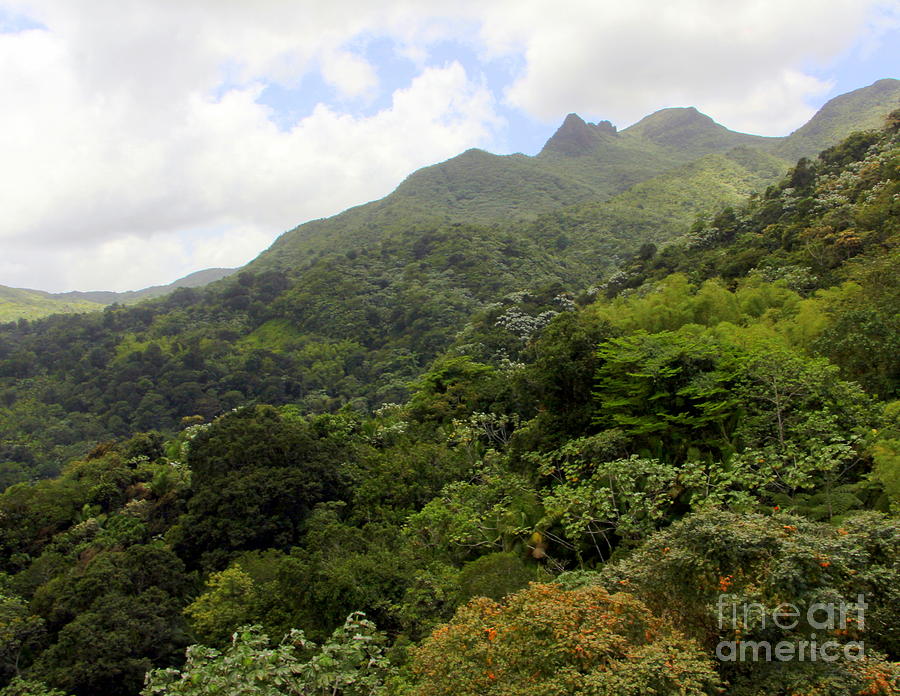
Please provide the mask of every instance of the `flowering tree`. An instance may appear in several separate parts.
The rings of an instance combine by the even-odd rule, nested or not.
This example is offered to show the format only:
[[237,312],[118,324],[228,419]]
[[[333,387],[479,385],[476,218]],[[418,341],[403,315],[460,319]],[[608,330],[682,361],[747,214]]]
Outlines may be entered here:
[[559,585],[533,584],[499,604],[486,598],[475,599],[459,609],[451,622],[435,630],[412,654],[412,681],[407,692],[419,696],[547,696],[559,694],[610,694],[627,695],[676,693],[688,696],[714,693],[717,682],[710,660],[703,656],[697,644],[660,622],[642,603],[626,593],[611,594],[597,586],[568,591]]

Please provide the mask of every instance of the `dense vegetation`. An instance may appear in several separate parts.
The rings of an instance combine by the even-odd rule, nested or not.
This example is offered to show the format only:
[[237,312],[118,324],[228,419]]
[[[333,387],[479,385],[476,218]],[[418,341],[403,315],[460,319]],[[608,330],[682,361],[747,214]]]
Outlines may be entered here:
[[[855,123],[867,123],[900,92],[897,80],[887,80],[830,101],[808,125],[789,138],[763,138],[731,132],[692,109],[664,109],[617,135],[612,127],[592,126],[571,115],[538,157],[499,157],[475,151],[412,175],[391,197],[291,231],[241,273],[202,289],[182,287],[158,300],[133,307],[114,305],[94,317],[57,317],[0,328],[0,490],[13,483],[58,473],[66,461],[85,454],[98,442],[153,428],[174,435],[184,418],[212,416],[245,403],[298,404],[306,411],[331,411],[349,403],[362,410],[409,398],[408,385],[441,353],[466,341],[468,354],[478,360],[516,359],[524,339],[566,306],[575,291],[601,283],[631,254],[687,234],[698,214],[711,214],[723,205],[739,206],[747,195],[774,182],[788,169],[783,154],[828,138]],[[481,332],[470,320],[476,313],[489,329]],[[112,301],[95,293],[68,298]],[[636,178],[644,180],[619,194],[614,191]],[[499,321],[509,330],[502,334],[489,324]],[[752,268],[752,258],[731,275]],[[194,275],[175,284],[193,284]],[[631,286],[644,276],[632,274]]]
[[[10,326],[1,333],[0,360],[8,487],[0,500],[0,694],[424,694],[817,694],[893,694],[900,688],[900,398],[897,256],[900,167],[900,114],[881,131],[860,133],[798,165],[761,195],[699,219],[683,240],[638,248],[607,283],[590,286],[589,264],[539,241],[551,216],[513,237],[503,225],[440,224],[393,230],[376,245],[316,259],[295,278],[276,270],[250,272],[205,291],[181,290],[153,304]],[[716,660],[720,641],[805,641],[810,629],[717,615],[717,601],[723,593],[772,613],[785,603],[866,602],[864,626],[845,622],[818,630],[819,643],[865,641],[865,659],[774,662]],[[15,484],[22,477],[74,452],[57,477]],[[85,454],[75,453],[81,441],[104,440]]]

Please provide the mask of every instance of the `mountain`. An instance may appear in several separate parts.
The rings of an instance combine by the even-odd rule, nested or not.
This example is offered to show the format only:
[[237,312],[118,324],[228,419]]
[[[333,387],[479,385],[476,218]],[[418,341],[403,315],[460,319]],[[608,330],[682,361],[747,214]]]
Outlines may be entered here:
[[[450,349],[489,365],[522,359],[526,339],[579,293],[605,286],[634,258],[686,236],[724,206],[740,206],[749,194],[766,192],[789,168],[778,150],[794,136],[778,139],[733,133],[692,109],[665,109],[620,132],[607,124],[590,124],[570,115],[538,156],[496,156],[476,149],[415,173],[386,198],[290,230],[240,272],[201,288],[180,287],[161,297],[84,316],[59,316],[0,328],[0,414],[10,435],[0,438],[0,463],[8,461],[16,472],[54,471],[93,442],[142,430],[175,430],[183,418],[209,418],[252,400],[326,412],[350,403],[361,411],[408,398],[411,385],[433,361]],[[872,104],[885,104],[884,89],[898,95],[897,80],[876,85],[877,99],[858,93],[829,119],[830,129],[851,129],[854,103],[868,120]],[[865,145],[874,136],[864,133],[853,141]],[[840,244],[852,244],[849,232]]]
[[[731,203],[779,178],[798,157],[811,156],[855,130],[878,127],[887,113],[900,104],[900,80],[886,79],[830,100],[807,124],[788,136],[772,138],[733,132],[692,107],[661,109],[620,132],[607,120],[593,125],[570,113],[537,155],[496,155],[474,148],[446,161],[414,172],[384,199],[358,206],[330,218],[307,222],[281,235],[272,246],[244,268],[253,273],[275,270],[294,275],[325,253],[354,253],[394,234],[414,234],[416,230],[456,222],[530,226],[547,213],[580,219],[577,243],[570,253],[602,271],[615,263],[612,250],[623,252],[647,238],[659,242],[683,234],[695,215],[713,210],[720,203]],[[88,312],[113,303],[128,304],[163,295],[179,287],[197,287],[228,276],[234,269],[208,269],[167,285],[130,292],[74,292],[54,295],[37,291],[16,291],[29,302],[14,303],[12,289],[6,290],[7,299],[0,307],[0,321],[43,316],[55,312]],[[678,194],[679,181],[684,177],[698,185],[689,185],[692,196]]]
[[596,148],[605,136],[615,136],[618,130],[608,121],[603,121],[596,124],[588,124],[575,113],[569,113],[559,128],[544,145],[541,152],[546,153],[555,152],[566,155],[578,155]]
[[831,99],[819,110],[809,122],[789,135],[775,149],[776,153],[793,161],[801,157],[807,157],[843,139],[852,131],[878,129],[883,125],[884,115],[897,108],[900,91],[900,80],[889,78],[877,81],[868,87],[858,89]]
[[624,130],[622,134],[656,145],[670,153],[673,157],[692,158],[713,152],[725,151],[738,146],[748,146],[766,149],[779,139],[740,133],[727,129],[693,107],[685,108],[669,108],[658,111],[644,118],[632,126]]
[[238,269],[230,268],[211,268],[194,272],[167,285],[152,286],[136,291],[113,292],[109,291],[73,291],[53,294],[53,296],[62,299],[73,299],[99,303],[103,305],[117,304],[132,304],[144,300],[163,296],[170,293],[179,288],[195,288],[204,286],[233,274]]
[[132,304],[148,299],[164,296],[179,288],[197,288],[224,278],[234,273],[236,269],[213,268],[195,272],[166,285],[154,286],[135,291],[116,292],[108,291],[74,291],[59,293],[49,293],[43,291],[0,286],[0,322],[13,321],[20,318],[34,319],[53,314],[68,314],[98,311],[111,304]]
[[[660,248],[646,240],[675,231],[646,200],[661,201],[669,214],[756,186],[781,160],[750,145],[706,154],[608,198],[501,224],[432,220],[386,231],[365,247],[313,257],[294,273],[246,272],[199,290],[186,288],[138,305],[0,326],[0,490],[0,542],[0,694],[135,696],[139,693],[378,693],[384,696],[462,696],[591,693],[762,696],[786,693],[886,696],[900,694],[900,362],[900,216],[900,116],[897,109],[880,130],[857,132],[731,206],[714,208]],[[589,289],[591,235],[622,254],[617,271]],[[715,130],[689,112],[682,140]],[[809,620],[783,625],[786,604]],[[830,622],[811,621],[824,606]]]
[[565,208],[545,217],[538,224],[557,227],[571,241],[566,255],[572,260],[578,258],[598,276],[611,271],[621,257],[626,256],[641,244],[649,242],[660,244],[685,234],[698,216],[707,215],[725,205],[736,205],[749,195],[764,188],[784,173],[785,167],[781,158],[754,148],[737,147],[725,152],[710,154],[635,184],[626,191],[601,202],[590,202]]
[[248,266],[248,270],[295,268],[320,251],[347,251],[370,243],[386,232],[414,227],[423,219],[439,223],[460,222],[488,224],[513,220],[530,221],[545,213],[589,202],[604,201],[638,183],[703,156],[755,141],[755,136],[747,136],[716,127],[727,135],[714,138],[698,136],[679,145],[667,142],[660,132],[670,120],[675,128],[682,128],[672,116],[681,110],[668,109],[619,134],[612,126],[587,125],[579,116],[571,113],[537,156],[495,155],[475,148],[444,162],[416,171],[386,198],[351,209],[329,219],[312,221],[287,232]]
[[[749,179],[778,179],[797,158],[812,156],[857,130],[880,127],[886,114],[900,105],[900,80],[886,79],[828,101],[806,125],[786,137],[766,137],[733,132],[692,108],[665,108],[618,132],[608,121],[590,125],[575,114],[569,114],[538,155],[496,155],[475,149],[412,174],[384,199],[353,208],[332,218],[305,223],[283,234],[274,244],[246,267],[250,271],[298,268],[319,252],[346,252],[371,243],[387,231],[415,228],[419,221],[489,223],[534,220],[539,215],[587,203],[593,204],[608,200],[638,184],[708,156],[739,148],[745,154],[750,148],[759,154],[740,156],[744,164],[735,181],[720,182],[726,187],[743,188],[740,182]],[[656,202],[650,197],[644,204],[652,207]],[[778,171],[771,170],[776,161],[781,165]]]

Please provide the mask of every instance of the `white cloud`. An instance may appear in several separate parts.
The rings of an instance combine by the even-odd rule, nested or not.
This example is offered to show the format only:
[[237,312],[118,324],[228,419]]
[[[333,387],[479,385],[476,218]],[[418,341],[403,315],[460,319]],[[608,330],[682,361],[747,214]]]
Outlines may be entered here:
[[[203,266],[244,264],[282,232],[304,220],[329,215],[355,204],[385,195],[414,169],[451,156],[470,146],[488,143],[497,120],[489,92],[470,78],[458,63],[423,70],[408,87],[394,92],[390,106],[368,116],[349,115],[322,104],[288,130],[276,127],[269,108],[256,102],[267,81],[289,82],[317,63],[343,96],[359,97],[374,89],[378,79],[369,63],[339,48],[353,25],[325,40],[328,29],[295,19],[292,30],[275,21],[272,10],[256,25],[238,12],[208,12],[213,25],[194,33],[201,17],[178,13],[130,16],[127,12],[149,4],[90,3],[108,12],[98,26],[77,12],[37,13],[51,30],[0,35],[0,104],[0,158],[5,162],[0,179],[6,205],[0,224],[0,240],[6,252],[0,266],[0,283],[53,289],[90,288],[126,289],[167,281]],[[224,65],[234,86],[217,96]],[[243,19],[250,22],[250,36],[237,31]],[[220,230],[210,243],[208,229]]]
[[[489,137],[489,127],[496,122],[489,93],[469,81],[461,65],[426,70],[406,89],[396,91],[391,106],[367,118],[341,114],[321,105],[285,133],[270,122],[267,108],[255,102],[259,86],[230,91],[217,101],[195,97],[184,107],[183,119],[165,129],[165,135],[136,141],[117,131],[119,123],[95,124],[97,133],[80,133],[92,115],[71,111],[64,116],[66,124],[55,124],[56,141],[43,141],[40,152],[22,147],[17,164],[18,173],[2,183],[17,204],[2,221],[5,245],[13,241],[20,248],[29,240],[39,240],[43,251],[31,257],[44,268],[42,289],[86,288],[126,289],[171,280],[202,266],[244,264],[284,230],[303,220],[334,214],[350,206],[385,195],[412,170],[450,156]],[[0,263],[4,284],[27,285],[35,267]],[[87,157],[60,157],[60,153],[87,149]],[[70,243],[81,244],[80,261],[75,263]],[[86,138],[80,147],[63,142],[69,138]],[[210,241],[206,230],[212,227],[222,231]]]
[[777,136],[802,124],[812,113],[808,101],[827,92],[831,85],[803,71],[848,49],[866,26],[877,3],[841,0],[824,3],[814,0],[763,0],[731,4],[716,0],[684,0],[661,3],[650,0],[634,0],[628,3],[576,2],[564,13],[545,5],[531,4],[511,22],[497,16],[484,26],[485,41],[502,46],[517,38],[526,56],[526,68],[506,92],[509,103],[547,121],[555,121],[570,110],[610,119],[624,126],[663,106],[693,105],[732,128]]
[[344,51],[336,51],[326,55],[322,64],[322,74],[325,80],[336,87],[342,97],[359,97],[371,94],[378,84],[378,78],[373,66],[365,60],[360,57]]

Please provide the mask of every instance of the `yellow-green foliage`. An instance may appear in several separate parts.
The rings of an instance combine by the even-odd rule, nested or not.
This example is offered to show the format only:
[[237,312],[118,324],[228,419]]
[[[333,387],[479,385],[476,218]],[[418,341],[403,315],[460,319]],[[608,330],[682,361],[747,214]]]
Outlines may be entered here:
[[886,405],[884,412],[885,426],[881,431],[873,430],[873,434],[878,437],[872,447],[872,455],[874,463],[872,474],[872,478],[883,486],[894,512],[900,513],[900,401],[894,401]]
[[54,314],[66,314],[92,312],[101,310],[105,305],[99,303],[80,300],[73,301],[57,298],[47,293],[37,291],[0,286],[0,323],[18,320],[22,318],[31,320]]
[[211,645],[220,646],[227,644],[232,632],[240,626],[252,623],[259,603],[256,587],[252,578],[239,566],[235,565],[221,572],[212,574],[207,581],[205,591],[193,602],[187,606],[184,610],[198,636],[203,642]]
[[243,347],[282,351],[287,349],[290,344],[298,339],[301,335],[296,326],[286,319],[274,319],[266,322],[240,340],[239,344]]
[[116,347],[116,360],[122,360],[126,358],[131,354],[145,351],[151,346],[158,346],[163,354],[171,354],[173,349],[174,339],[170,337],[163,337],[144,340],[140,340],[136,334],[129,333],[124,335]]
[[768,283],[755,278],[746,279],[735,291],[728,290],[721,281],[716,279],[707,280],[698,285],[692,284],[684,274],[677,273],[671,275],[648,289],[645,293],[628,295],[609,301],[599,301],[586,309],[599,321],[604,321],[626,333],[642,330],[653,333],[674,330],[691,323],[711,327],[726,323],[742,326],[758,323],[774,328],[782,322],[791,320],[799,314],[802,298],[782,283]]

